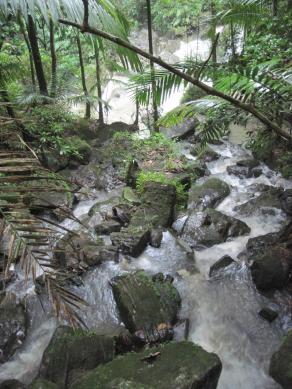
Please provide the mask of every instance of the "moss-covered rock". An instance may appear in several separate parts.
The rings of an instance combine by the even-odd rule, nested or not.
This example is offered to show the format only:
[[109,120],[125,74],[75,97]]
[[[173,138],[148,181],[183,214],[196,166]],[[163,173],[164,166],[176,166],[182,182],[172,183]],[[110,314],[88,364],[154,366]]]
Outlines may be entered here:
[[50,381],[58,385],[58,388],[64,388],[68,375],[71,370],[78,369],[88,370],[94,368],[100,364],[112,360],[114,356],[114,342],[112,337],[102,336],[95,333],[81,330],[74,330],[69,327],[62,326],[57,328],[48,346],[43,355],[40,367],[39,374],[40,378]]
[[114,232],[109,235],[113,245],[119,248],[123,253],[128,254],[134,257],[138,257],[144,250],[150,241],[150,230],[147,226],[137,226],[135,227],[131,226],[127,228],[122,228],[120,232]]
[[91,155],[92,149],[91,151],[91,147],[87,142],[87,141],[83,139],[76,135],[71,137],[67,138],[67,141],[69,145],[77,151],[78,155],[73,158],[75,160],[83,164],[85,164],[89,163]]
[[1,383],[0,385],[0,389],[26,389],[26,385],[17,380],[11,379],[12,380],[7,380]]
[[291,265],[292,261],[291,252],[284,247],[279,245],[275,245],[266,249],[254,256],[250,258],[252,260],[251,271],[252,278],[257,288],[264,291],[269,290],[283,288],[287,283],[289,279]]
[[240,236],[250,233],[250,229],[247,224],[237,219],[233,218],[213,209],[207,209],[204,211],[191,213],[188,218],[184,226],[182,233],[182,237],[192,248],[209,247],[226,241],[228,238]]
[[[139,353],[130,353],[96,369],[85,374],[72,385],[72,389],[112,389],[116,388],[131,389],[187,389],[191,388],[206,389],[216,389],[222,367],[221,362],[218,356],[207,352],[199,346],[187,341],[177,343],[169,343],[158,347],[153,350],[149,349]],[[157,353],[157,357],[153,358],[152,362],[147,362],[147,358],[152,353]]]
[[159,131],[168,138],[173,139],[185,139],[194,134],[195,132],[196,127],[198,126],[199,122],[197,118],[193,117],[194,118],[189,118],[178,124],[172,127],[160,127]]
[[140,205],[141,203],[141,201],[137,195],[133,190],[133,189],[129,187],[125,187],[123,190],[123,194],[122,195],[124,200],[129,203],[135,205]]
[[164,278],[162,273],[155,277],[151,278],[141,271],[135,273],[119,276],[113,279],[111,283],[114,295],[121,318],[128,330],[133,334],[143,330],[142,336],[148,341],[159,340],[160,335],[159,328],[164,329],[169,328],[175,323],[180,306],[181,300],[178,292],[172,283],[170,279]]
[[193,155],[197,156],[198,160],[202,161],[206,163],[214,161],[220,158],[220,154],[219,154],[212,149],[212,148],[208,146],[202,151],[198,153],[197,150],[197,146],[194,146],[190,151]]
[[289,331],[285,338],[284,338],[283,342],[278,351],[274,353],[271,359],[270,365],[269,372],[273,379],[281,385],[283,389],[292,389],[292,331]]
[[209,276],[211,277],[218,272],[220,272],[220,270],[224,269],[234,263],[236,262],[230,256],[226,255],[225,255],[217,261],[210,267]]
[[215,178],[210,178],[201,185],[195,184],[192,186],[189,192],[189,198],[188,207],[189,209],[202,210],[209,208],[216,207],[226,197],[230,194],[230,189],[227,183],[219,179]]

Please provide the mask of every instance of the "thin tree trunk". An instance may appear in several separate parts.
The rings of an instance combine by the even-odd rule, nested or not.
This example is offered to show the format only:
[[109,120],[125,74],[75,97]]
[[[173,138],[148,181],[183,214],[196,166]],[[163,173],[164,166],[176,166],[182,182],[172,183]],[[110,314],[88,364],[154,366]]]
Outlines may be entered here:
[[96,39],[94,39],[94,46],[96,65],[96,74],[97,90],[98,102],[99,116],[99,120],[100,124],[104,125],[104,117],[103,110],[102,95],[101,80],[100,69],[99,50],[98,45]]
[[85,72],[84,65],[82,50],[81,42],[79,34],[77,34],[77,42],[79,58],[80,67],[81,75],[82,86],[84,94],[84,95],[87,99],[86,104],[86,108],[85,117],[86,119],[90,119],[91,115],[91,108],[90,103],[88,100],[89,95],[86,84]]
[[187,74],[162,60],[162,59],[150,54],[126,41],[118,37],[101,30],[88,26],[85,29],[83,25],[67,20],[59,19],[60,23],[65,25],[74,27],[80,31],[86,32],[103,38],[120,46],[130,50],[160,66],[175,75],[205,91],[208,95],[216,96],[230,103],[234,106],[243,110],[246,112],[250,113],[269,128],[279,135],[287,140],[292,141],[292,136],[272,121],[264,114],[250,104],[244,103],[237,99],[222,92]]
[[55,39],[54,35],[55,31],[54,26],[52,19],[51,18],[49,24],[50,38],[50,42],[51,62],[51,89],[50,94],[52,98],[56,98],[57,80],[57,59],[55,47]]
[[275,17],[277,16],[278,12],[278,0],[272,0],[272,16]]
[[292,11],[292,0],[287,0],[287,10],[288,12]]
[[31,15],[29,15],[28,18],[28,35],[33,57],[36,73],[36,74],[38,81],[40,93],[43,95],[48,96],[48,91],[47,84],[45,76],[39,48],[36,29],[35,26],[33,19]]
[[[150,60],[150,64],[152,83],[152,108],[153,110],[154,128],[156,132],[158,130],[156,124],[158,120],[158,109],[156,101],[156,88],[155,75],[155,71],[154,64],[152,60]],[[151,4],[151,0],[146,0],[147,6],[147,13],[148,31],[149,51],[150,54],[153,55],[153,46],[152,25]]]
[[139,109],[140,111],[139,102],[137,98],[136,100],[136,114],[134,122],[134,125],[138,126],[139,122]]
[[[212,44],[213,46],[216,38],[216,18],[215,20],[216,14],[216,10],[215,3],[213,2],[211,2],[211,12],[212,22],[211,29],[211,38]],[[215,48],[212,53],[212,61],[215,63],[217,63],[217,48],[215,45]]]
[[31,77],[33,88],[34,92],[36,89],[36,81],[35,76],[34,63],[33,58],[32,51],[28,37],[26,33],[25,26],[22,19],[21,15],[18,16],[18,21],[20,28],[20,30],[22,34],[26,44],[28,50],[29,56],[30,67]]

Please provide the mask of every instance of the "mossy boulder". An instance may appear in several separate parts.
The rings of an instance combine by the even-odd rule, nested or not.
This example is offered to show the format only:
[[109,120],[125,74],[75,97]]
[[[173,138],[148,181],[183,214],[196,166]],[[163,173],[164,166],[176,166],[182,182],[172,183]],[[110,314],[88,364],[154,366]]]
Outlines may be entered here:
[[227,183],[219,179],[215,178],[210,178],[201,185],[195,184],[192,186],[189,192],[189,198],[188,207],[189,209],[202,210],[209,208],[215,207],[227,197],[230,193],[230,189]]
[[233,175],[234,175],[240,178],[244,178],[259,177],[262,173],[262,169],[257,167],[251,168],[247,166],[240,166],[236,164],[237,165],[232,165],[227,167],[227,170],[228,174]]
[[174,217],[174,212],[176,201],[176,189],[174,185],[168,184],[163,184],[158,182],[150,181],[145,183],[143,191],[142,200],[142,204],[139,208],[133,215],[131,221],[131,225],[135,226],[148,224],[155,227],[169,227],[173,223]]
[[250,229],[247,224],[237,219],[233,218],[213,209],[207,209],[203,211],[191,213],[188,217],[182,231],[181,237],[193,248],[208,247],[225,242],[228,238],[241,236],[250,233]]
[[0,389],[25,389],[27,388],[26,385],[25,385],[19,381],[14,379],[10,379],[12,380],[7,380],[1,383],[0,385]]
[[[209,353],[199,346],[189,342],[185,341],[177,343],[172,342],[158,347],[152,350],[145,350],[139,353],[130,353],[118,358],[113,361],[85,374],[72,385],[70,389],[114,389],[118,388],[137,389],[187,389],[191,388],[204,389],[216,389],[222,367],[219,357],[215,354]],[[157,353],[151,362],[147,362],[147,359],[151,353]]]
[[161,273],[156,276],[150,277],[140,270],[139,272],[122,275],[111,280],[111,284],[114,296],[120,315],[121,319],[124,323],[127,329],[133,334],[145,339],[145,342],[158,341],[161,335],[168,337],[163,331],[159,334],[159,329],[163,330],[170,328],[176,321],[181,302],[180,295],[172,283],[172,280],[164,277]]
[[141,203],[141,201],[137,195],[133,190],[133,189],[129,187],[125,187],[123,190],[123,192],[122,196],[125,201],[133,205],[140,205]]
[[90,160],[92,149],[91,151],[91,147],[87,142],[87,141],[83,139],[78,136],[73,136],[66,139],[69,145],[77,151],[78,155],[77,155],[71,158],[76,161],[77,161],[82,164],[88,164]]
[[217,261],[210,267],[209,276],[211,277],[222,270],[236,262],[230,256],[226,255],[225,255]]
[[100,364],[112,360],[114,356],[114,341],[112,337],[99,335],[93,332],[89,332],[81,330],[74,330],[70,327],[62,326],[57,328],[50,342],[43,355],[39,372],[39,378],[55,383],[60,388],[65,387],[68,375],[71,370],[78,369],[88,370],[94,368]]
[[280,245],[276,245],[265,249],[260,253],[250,258],[252,262],[250,269],[253,281],[258,289],[264,291],[283,288],[288,282],[291,268],[292,259],[290,250],[288,250],[284,247]]
[[198,153],[197,150],[197,146],[194,146],[191,150],[191,154],[197,156],[198,160],[202,161],[206,163],[214,161],[219,159],[220,158],[220,154],[219,154],[210,147],[208,146],[202,151]]
[[282,344],[277,352],[274,353],[271,359],[270,365],[269,372],[273,379],[281,385],[283,389],[292,389],[292,331],[290,330],[284,339]]
[[113,246],[115,246],[125,254],[130,255],[134,257],[138,257],[144,250],[150,241],[150,230],[147,226],[138,226],[136,227],[130,226],[127,228],[122,228],[120,232],[114,232],[110,234],[110,238],[112,242]]
[[167,138],[174,139],[181,139],[179,140],[185,139],[189,137],[195,133],[195,130],[199,123],[198,119],[193,117],[194,118],[189,118],[178,124],[174,126],[170,127],[160,127],[159,132],[166,136]]

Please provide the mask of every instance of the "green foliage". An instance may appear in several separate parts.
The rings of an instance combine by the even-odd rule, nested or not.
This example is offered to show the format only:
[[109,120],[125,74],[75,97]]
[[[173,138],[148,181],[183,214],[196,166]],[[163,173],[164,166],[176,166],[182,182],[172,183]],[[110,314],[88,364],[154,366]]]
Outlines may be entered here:
[[291,179],[292,177],[292,151],[287,151],[278,159],[277,164],[284,178]]
[[136,188],[138,193],[142,194],[144,191],[145,184],[148,182],[157,182],[163,184],[170,184],[174,186],[175,186],[178,203],[178,204],[182,205],[185,204],[187,198],[187,194],[185,186],[176,178],[173,178],[167,177],[167,175],[162,172],[148,171],[141,171],[138,175],[136,183]]
[[277,143],[277,137],[273,135],[268,131],[265,131],[261,130],[259,131],[258,131],[250,137],[247,143],[246,147],[251,150],[256,158],[266,161],[271,159],[273,149]]
[[189,85],[186,89],[181,100],[181,104],[187,103],[192,101],[200,99],[206,96],[206,94],[204,91],[197,87],[193,85]]
[[43,105],[32,108],[26,115],[26,129],[37,139],[40,149],[47,147],[57,150],[62,155],[74,155],[79,156],[77,147],[74,143],[70,143],[64,136],[64,132],[67,126],[72,125],[74,120],[74,116],[66,111],[64,108],[59,105]]

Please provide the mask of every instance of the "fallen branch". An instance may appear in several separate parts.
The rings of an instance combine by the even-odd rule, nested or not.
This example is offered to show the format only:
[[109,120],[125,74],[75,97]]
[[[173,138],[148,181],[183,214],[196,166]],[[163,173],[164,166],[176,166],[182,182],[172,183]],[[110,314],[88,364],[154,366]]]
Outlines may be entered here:
[[273,131],[288,141],[292,141],[292,135],[285,131],[253,106],[242,102],[224,93],[219,91],[195,78],[183,72],[171,65],[163,61],[162,59],[150,54],[145,51],[118,37],[90,26],[83,25],[67,20],[59,19],[59,23],[76,28],[83,32],[89,33],[103,38],[125,48],[130,50],[160,66],[163,68],[205,91],[207,94],[218,97],[247,112],[251,114]]

